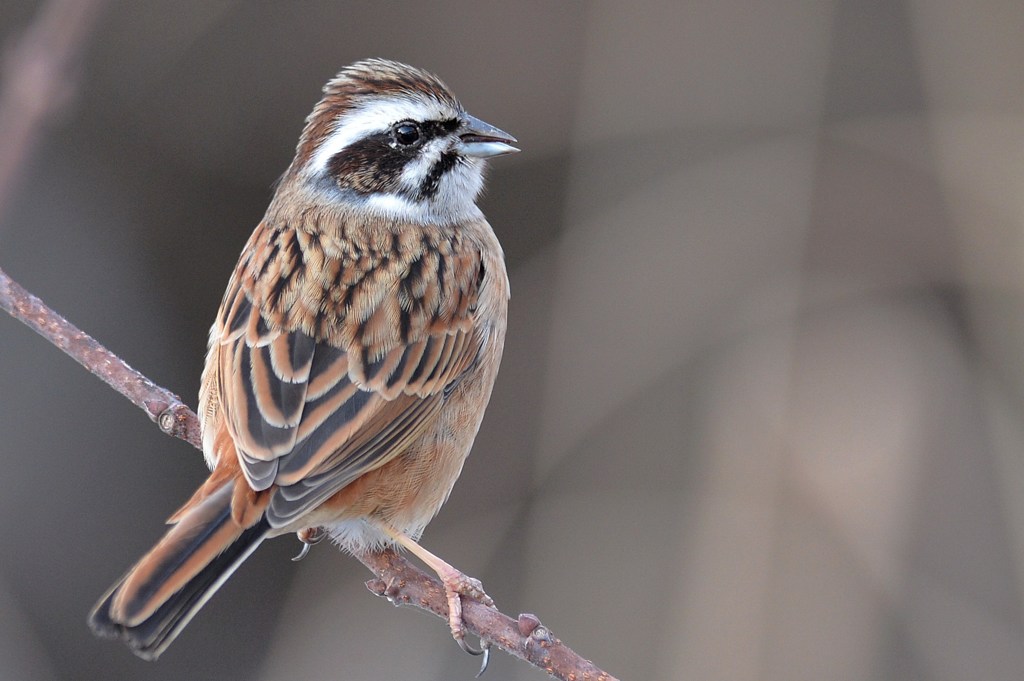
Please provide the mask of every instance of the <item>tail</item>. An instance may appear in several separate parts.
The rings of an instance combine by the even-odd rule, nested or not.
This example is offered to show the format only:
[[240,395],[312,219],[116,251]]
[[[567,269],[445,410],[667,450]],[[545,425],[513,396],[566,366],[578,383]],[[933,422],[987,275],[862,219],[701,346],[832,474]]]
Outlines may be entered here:
[[262,517],[249,527],[242,527],[232,516],[233,483],[227,482],[196,503],[189,502],[173,519],[176,523],[153,549],[104,595],[89,617],[89,625],[97,635],[122,639],[143,659],[154,660],[166,649],[205,603],[264,539],[270,527]]

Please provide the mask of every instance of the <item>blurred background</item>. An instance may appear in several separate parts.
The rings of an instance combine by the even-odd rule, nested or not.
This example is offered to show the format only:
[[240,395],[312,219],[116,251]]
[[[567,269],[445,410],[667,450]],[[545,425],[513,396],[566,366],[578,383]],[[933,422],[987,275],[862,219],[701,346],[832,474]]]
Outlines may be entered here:
[[[207,330],[241,246],[260,218],[323,83],[344,64],[371,55],[399,59],[440,73],[472,113],[518,136],[524,153],[495,161],[483,207],[506,249],[513,288],[506,357],[480,437],[452,498],[425,534],[424,545],[482,581],[503,611],[534,612],[574,649],[622,679],[780,680],[803,679],[1020,679],[1024,661],[1024,7],[1018,0],[834,0],[586,2],[259,2],[108,2],[86,42],[67,105],[43,133],[0,216],[0,267],[150,377],[195,404]],[[206,475],[199,453],[161,434],[141,412],[11,318],[0,319],[0,677],[12,679],[470,679],[479,661],[458,651],[440,620],[375,599],[361,584],[371,575],[354,560],[323,544],[299,565],[288,562],[300,545],[288,537],[264,544],[156,664],[139,661],[122,646],[93,638],[84,621],[96,598],[162,533],[162,522]],[[6,0],[0,10],[0,40],[11,46],[41,11],[39,1]],[[541,672],[498,652],[486,679],[544,679]]]

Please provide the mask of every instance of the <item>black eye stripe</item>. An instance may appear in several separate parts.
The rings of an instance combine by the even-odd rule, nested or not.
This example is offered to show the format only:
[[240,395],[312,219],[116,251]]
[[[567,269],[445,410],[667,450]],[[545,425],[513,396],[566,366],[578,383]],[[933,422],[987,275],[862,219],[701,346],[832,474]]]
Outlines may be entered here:
[[[400,190],[399,179],[406,164],[419,155],[423,144],[431,140],[452,134],[461,124],[458,118],[417,123],[421,137],[416,144],[407,146],[397,143],[395,130],[401,123],[393,125],[386,131],[369,135],[352,143],[332,156],[326,164],[326,171],[340,187],[353,190],[359,194],[382,193],[394,193]],[[419,189],[419,197],[425,199],[434,196],[438,191],[441,177],[456,164],[458,158],[456,154],[444,153],[428,172]]]
[[458,119],[447,119],[442,121],[427,121],[419,124],[420,130],[424,141],[427,141],[448,135],[455,131],[459,127],[460,123]]
[[340,187],[351,189],[361,194],[394,191],[403,168],[415,152],[409,149],[391,146],[391,133],[378,133],[354,142],[331,157],[327,164],[327,171]]

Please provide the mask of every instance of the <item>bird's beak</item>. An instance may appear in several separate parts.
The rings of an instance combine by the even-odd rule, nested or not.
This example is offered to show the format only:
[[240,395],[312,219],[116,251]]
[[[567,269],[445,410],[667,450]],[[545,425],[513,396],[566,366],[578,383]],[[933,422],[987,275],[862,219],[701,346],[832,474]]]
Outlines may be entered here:
[[462,119],[463,124],[459,133],[460,141],[458,149],[461,154],[472,157],[485,158],[521,151],[516,147],[511,145],[518,141],[507,133],[475,117],[465,114]]

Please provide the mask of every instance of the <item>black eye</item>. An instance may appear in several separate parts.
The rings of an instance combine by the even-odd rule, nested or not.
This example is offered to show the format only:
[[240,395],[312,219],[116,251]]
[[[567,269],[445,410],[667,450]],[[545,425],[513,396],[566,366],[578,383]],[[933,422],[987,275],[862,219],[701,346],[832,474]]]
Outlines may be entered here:
[[415,123],[410,121],[406,121],[398,124],[393,128],[395,140],[402,146],[410,146],[415,144],[420,140],[421,134],[419,126]]

